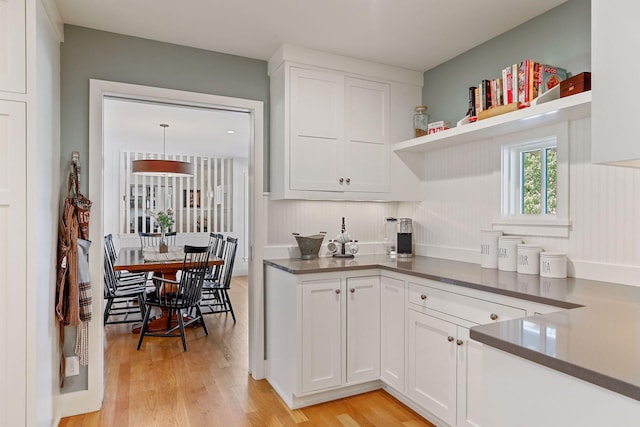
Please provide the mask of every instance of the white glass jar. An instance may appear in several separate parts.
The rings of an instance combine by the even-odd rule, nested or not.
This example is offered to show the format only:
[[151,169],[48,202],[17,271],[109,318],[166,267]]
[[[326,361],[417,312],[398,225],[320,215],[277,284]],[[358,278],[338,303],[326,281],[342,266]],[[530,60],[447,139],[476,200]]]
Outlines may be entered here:
[[415,133],[415,137],[419,137],[422,136],[427,135],[428,131],[428,116],[426,112],[427,110],[427,106],[415,106],[415,112],[413,118],[414,127]]
[[542,250],[540,246],[533,244],[519,244],[517,247],[517,272],[523,274],[528,274],[535,275],[539,274],[540,260],[540,254]]
[[522,243],[522,238],[519,236],[500,236],[498,239],[498,269],[504,271],[517,271],[517,245]]

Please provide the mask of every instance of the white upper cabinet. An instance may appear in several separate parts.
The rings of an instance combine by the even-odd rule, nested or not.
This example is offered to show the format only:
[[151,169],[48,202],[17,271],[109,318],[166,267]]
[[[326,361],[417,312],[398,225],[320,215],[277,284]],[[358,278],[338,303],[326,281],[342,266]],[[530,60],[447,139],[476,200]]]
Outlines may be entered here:
[[271,97],[271,136],[270,141],[271,175],[270,187],[272,199],[415,200],[419,198],[419,181],[408,167],[390,149],[391,142],[406,139],[411,133],[411,115],[414,107],[421,102],[422,74],[300,48],[282,47],[269,62]]
[[344,121],[344,77],[333,73],[291,67],[291,126],[289,153],[290,157],[290,189],[295,190],[311,190],[342,191],[339,179],[343,175],[344,165],[343,125]]
[[635,53],[640,42],[640,36],[637,29],[637,18],[640,14],[640,2],[615,0],[611,1],[591,1],[592,40],[592,85],[593,89],[592,118],[592,163],[610,163],[625,166],[640,167],[640,128],[637,124],[637,116],[638,108],[634,93],[640,71],[640,58]]
[[345,82],[346,92],[346,112],[345,149],[344,157],[346,162],[344,170],[345,184],[350,191],[378,192],[389,192],[389,109],[390,85],[371,81],[347,77]]
[[22,93],[26,93],[26,23],[25,0],[0,0],[0,91],[7,92]]

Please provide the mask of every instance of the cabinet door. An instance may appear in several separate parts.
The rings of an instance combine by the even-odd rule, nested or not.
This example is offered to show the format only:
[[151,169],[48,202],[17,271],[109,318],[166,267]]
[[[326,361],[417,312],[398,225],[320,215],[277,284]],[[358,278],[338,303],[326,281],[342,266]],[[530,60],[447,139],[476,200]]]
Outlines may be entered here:
[[385,382],[399,391],[404,392],[405,346],[405,281],[381,276],[381,283],[381,377]]
[[482,401],[482,344],[469,338],[469,329],[464,327],[458,326],[457,331],[457,341],[458,345],[457,352],[458,363],[457,382],[458,399],[457,400],[457,427],[481,427]]
[[[0,340],[5,350],[0,351],[0,426],[19,426],[26,425],[25,417],[27,372],[25,355],[27,347],[27,331],[26,327],[27,305],[26,261],[27,251],[25,237],[27,233],[26,219],[26,182],[26,107],[24,103],[0,101],[0,298]],[[34,254],[36,248],[31,248]]]
[[[640,56],[629,54],[637,49],[639,39],[636,27],[640,6],[637,2],[605,1],[591,1],[591,49],[593,86],[591,110],[591,158],[594,163],[608,162],[631,166],[640,167],[640,146],[637,142],[640,136],[640,129],[637,124],[637,102],[634,96],[629,96],[629,89],[637,86],[637,76],[640,71]],[[612,70],[624,70],[624,72],[615,72],[615,78],[611,78]]]
[[2,0],[0,6],[0,91],[26,93],[26,25],[25,0]]
[[388,84],[353,78],[345,78],[346,91],[345,108],[346,117],[345,122],[345,156],[346,162],[344,174],[345,180],[345,190],[352,191],[377,192],[389,192],[389,136],[390,88]]
[[457,326],[453,324],[409,309],[408,320],[408,344],[408,396],[451,426],[456,424],[456,367],[457,363],[456,354],[457,347],[456,342]]
[[380,276],[347,278],[347,315],[346,319],[347,325],[347,383],[358,382],[380,378]]
[[290,178],[290,188],[294,190],[309,190],[342,191],[341,182],[344,160],[343,155],[344,139],[344,77],[338,74],[292,67],[290,73],[291,89],[290,122],[290,149],[289,156]]
[[341,385],[342,379],[342,294],[341,279],[328,279],[306,282],[302,283],[302,391],[307,392],[319,390]]

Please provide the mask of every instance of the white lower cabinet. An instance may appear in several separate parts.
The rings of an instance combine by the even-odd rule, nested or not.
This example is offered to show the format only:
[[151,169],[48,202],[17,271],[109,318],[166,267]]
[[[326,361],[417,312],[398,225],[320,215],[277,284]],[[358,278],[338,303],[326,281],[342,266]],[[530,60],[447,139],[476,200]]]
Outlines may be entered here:
[[408,396],[418,404],[452,426],[480,426],[481,401],[481,371],[482,365],[481,344],[470,339],[468,328],[413,310],[409,310],[408,319],[409,342],[408,359]]
[[289,406],[295,408],[373,389],[380,387],[380,276],[365,273],[361,276],[349,277],[342,273],[294,275],[272,267],[266,267],[265,286],[266,319],[265,328],[267,368],[267,379]]
[[457,359],[456,352],[457,326],[453,324],[419,312],[409,310],[408,317],[408,385],[407,392],[410,398],[430,412],[437,416],[450,425],[456,425],[456,365]]
[[381,310],[381,345],[380,349],[381,359],[381,379],[390,386],[401,392],[405,390],[405,328],[405,281],[388,277],[382,276],[380,280]]
[[401,274],[380,275],[379,270],[360,271],[361,276],[354,276],[354,272],[336,272],[305,274],[291,274],[277,268],[266,267],[265,287],[267,379],[290,408],[297,408],[379,388],[384,382],[388,389],[434,422],[455,427],[482,427],[483,352],[481,344],[469,338],[469,328],[475,325],[526,316],[527,312],[552,312],[550,307]]
[[[355,383],[378,379],[380,375],[380,277],[375,276],[341,279],[332,279],[303,282],[301,287],[302,303],[302,392],[311,392],[347,384]],[[347,361],[343,376],[343,360]]]
[[302,284],[302,392],[308,392],[338,386],[342,383],[342,359],[343,335],[342,331],[343,307],[342,286],[341,279],[329,279],[306,282]]
[[368,277],[346,278],[346,285],[347,291],[346,298],[346,359],[347,363],[346,370],[346,384],[375,380],[380,377],[380,276],[375,276]]

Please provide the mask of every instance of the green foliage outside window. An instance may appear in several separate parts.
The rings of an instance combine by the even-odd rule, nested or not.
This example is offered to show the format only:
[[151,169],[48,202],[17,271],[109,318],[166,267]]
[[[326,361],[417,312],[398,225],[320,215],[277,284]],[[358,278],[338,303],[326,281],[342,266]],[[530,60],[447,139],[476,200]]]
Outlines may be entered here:
[[[546,171],[543,162],[542,154],[543,150],[537,150],[522,152],[522,210],[523,214],[537,215],[543,213],[552,214],[556,214],[557,178],[557,150],[553,148],[544,149],[546,160]],[[543,185],[543,178],[546,178],[546,185]]]

